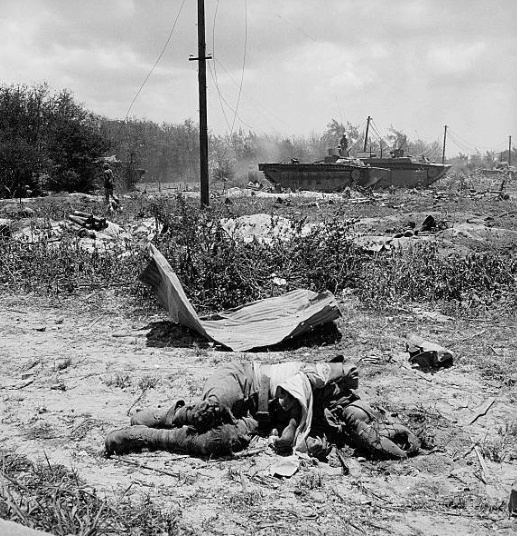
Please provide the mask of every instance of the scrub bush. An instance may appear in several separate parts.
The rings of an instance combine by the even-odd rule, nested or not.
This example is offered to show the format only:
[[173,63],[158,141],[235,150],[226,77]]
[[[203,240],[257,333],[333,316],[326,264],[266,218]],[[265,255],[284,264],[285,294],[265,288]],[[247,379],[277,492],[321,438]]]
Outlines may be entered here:
[[517,274],[517,260],[509,253],[503,251],[487,250],[483,252],[472,252],[463,257],[457,254],[445,256],[436,244],[423,244],[404,251],[395,251],[388,255],[382,254],[372,257],[370,261],[363,266],[361,282],[358,288],[358,296],[367,304],[377,306],[395,301],[454,301],[468,307],[489,306],[501,300],[508,300],[515,305],[515,282]]

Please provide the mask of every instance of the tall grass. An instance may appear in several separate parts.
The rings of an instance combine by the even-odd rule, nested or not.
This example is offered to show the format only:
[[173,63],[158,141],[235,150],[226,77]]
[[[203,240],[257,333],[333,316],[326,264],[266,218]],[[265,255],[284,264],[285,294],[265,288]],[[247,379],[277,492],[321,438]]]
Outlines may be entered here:
[[29,527],[46,531],[57,536],[64,536],[73,534],[77,536],[92,536],[124,534],[137,534],[141,536],[154,536],[158,534],[180,534],[175,530],[179,516],[172,512],[163,512],[147,497],[135,504],[127,500],[114,501],[103,498],[95,490],[80,479],[76,472],[72,471],[61,465],[51,464],[48,459],[37,463],[30,462],[25,456],[5,451],[0,453],[0,474],[2,482],[0,489],[0,518],[10,520]]
[[142,252],[136,252],[130,257],[121,256],[123,249],[115,247],[112,251],[105,251],[103,247],[89,251],[81,247],[78,238],[66,233],[59,242],[41,241],[32,244],[6,239],[0,239],[0,284],[6,292],[18,291],[44,293],[57,296],[61,293],[70,293],[82,287],[93,287],[130,286],[134,285],[135,270],[141,269],[145,263]]

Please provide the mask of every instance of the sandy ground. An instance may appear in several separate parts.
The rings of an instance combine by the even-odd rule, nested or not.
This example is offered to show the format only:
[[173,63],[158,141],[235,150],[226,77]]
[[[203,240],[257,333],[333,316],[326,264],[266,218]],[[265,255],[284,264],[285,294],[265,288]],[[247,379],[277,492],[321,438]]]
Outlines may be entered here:
[[[480,352],[479,359],[515,356],[515,321],[504,320],[484,321],[459,319],[437,321],[411,309],[392,317],[360,311],[352,299],[341,299],[343,318],[337,322],[343,338],[326,346],[293,346],[281,352],[232,353],[215,350],[180,327],[172,326],[160,310],[136,311],[128,301],[108,291],[98,293],[57,300],[19,296],[4,297],[0,300],[1,334],[0,361],[0,441],[3,447],[39,460],[46,455],[50,461],[72,467],[99,492],[108,496],[132,498],[148,496],[177,517],[178,534],[307,534],[488,535],[508,535],[517,533],[517,521],[508,519],[506,507],[512,482],[517,479],[516,435],[508,435],[511,445],[499,445],[504,429],[516,424],[517,385],[513,380],[503,383],[480,373],[474,352]],[[311,361],[329,358],[341,352],[359,364],[363,397],[410,421],[428,441],[422,454],[408,461],[373,462],[354,458],[352,474],[344,476],[338,463],[303,463],[293,477],[286,479],[271,476],[271,469],[280,459],[268,452],[224,460],[205,460],[159,452],[104,458],[103,439],[109,430],[127,425],[130,411],[149,405],[167,405],[176,398],[196,399],[204,381],[218,364],[235,359],[278,361],[294,359]],[[409,368],[403,335],[413,332],[450,347],[457,354],[454,367],[429,374]],[[469,424],[478,407],[492,397],[496,400],[487,414]],[[501,463],[490,460],[490,449],[506,455]]]

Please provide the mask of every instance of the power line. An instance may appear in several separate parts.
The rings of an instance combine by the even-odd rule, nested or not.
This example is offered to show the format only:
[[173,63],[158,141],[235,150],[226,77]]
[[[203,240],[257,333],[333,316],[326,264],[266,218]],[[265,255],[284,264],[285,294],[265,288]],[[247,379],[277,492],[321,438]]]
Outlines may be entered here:
[[[224,119],[227,126],[228,130],[230,130],[230,125],[224,109],[223,102],[224,98],[223,98],[219,87],[218,80],[216,63],[214,60],[213,65],[213,75],[210,67],[210,72],[219,97],[219,102]],[[218,13],[219,5],[219,0],[217,0],[212,29],[212,54],[215,59],[215,34],[216,22]]]
[[377,134],[378,137],[381,141],[383,138],[383,136],[378,132],[375,124],[371,121],[370,125],[374,133]]
[[162,57],[171,39],[175,29],[178,20],[180,16],[184,6],[186,0],[183,0],[177,15],[174,21],[170,31],[167,39],[161,51],[154,64],[145,78],[135,95],[126,113],[124,121],[128,118],[130,112],[136,100],[140,94],[143,88],[149,79]]
[[239,88],[238,96],[236,105],[236,109],[230,133],[230,137],[233,133],[234,128],[241,97],[243,84],[246,61],[247,51],[248,27],[248,17],[247,0],[244,1],[245,11],[245,38],[243,58],[241,77]]
[[224,102],[229,109],[235,114],[235,117],[238,117],[240,121],[246,126],[250,129],[253,129],[253,127],[249,125],[239,116],[238,116],[238,112],[223,96],[220,90],[214,74],[212,71],[212,67],[209,63],[209,68],[211,76],[219,96],[220,102]]
[[[494,146],[497,150],[497,148],[505,147],[508,143],[506,141],[496,144],[491,147],[486,146],[482,146],[476,145],[464,139],[458,134],[454,131],[452,131],[453,136],[454,136],[461,142],[466,146],[468,146],[472,149],[476,150],[481,149],[490,150],[494,150]],[[451,130],[449,126],[448,131],[448,133],[451,133]]]
[[[218,72],[218,66],[222,68],[229,78],[239,89],[239,96],[245,96],[257,111],[265,118],[265,115],[263,110],[244,90],[241,78],[241,83],[236,82],[229,72],[219,60],[215,52],[215,46],[216,40],[215,36],[216,32],[216,26],[219,4],[219,0],[218,0],[216,7],[212,29],[212,52],[214,60],[213,65],[213,73],[211,69],[210,73],[216,89],[220,106],[228,130],[231,134],[235,121],[235,117],[237,117],[241,123],[253,131],[253,127],[247,124],[238,113],[238,108],[231,105],[224,97],[220,86]],[[233,112],[234,116],[233,126],[230,125],[223,103]],[[288,126],[284,121],[270,112],[264,111],[268,113],[274,118]],[[278,133],[280,132],[272,125],[269,126]]]
[[[243,94],[260,114],[265,117],[264,113],[267,113],[277,120],[285,125],[285,126],[290,127],[290,125],[288,124],[279,117],[264,108],[260,105],[242,88],[242,96]],[[221,67],[228,76],[231,81],[238,87],[238,83],[233,77],[230,73],[220,61],[216,58],[214,58],[215,62]],[[271,128],[279,133],[279,132],[275,127],[271,125]]]
[[[467,147],[467,146],[458,140],[457,140],[455,136],[448,131],[448,140],[452,142],[458,148],[462,151],[466,152],[467,153],[472,152],[472,148]],[[475,147],[474,150],[476,150]]]

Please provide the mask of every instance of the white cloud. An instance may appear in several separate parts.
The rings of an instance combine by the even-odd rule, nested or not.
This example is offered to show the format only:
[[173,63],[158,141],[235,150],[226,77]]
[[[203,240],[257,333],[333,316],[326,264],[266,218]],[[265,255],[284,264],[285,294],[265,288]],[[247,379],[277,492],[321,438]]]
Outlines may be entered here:
[[433,72],[439,75],[452,75],[465,74],[476,68],[476,64],[482,57],[487,50],[487,45],[482,42],[464,43],[455,43],[448,45],[431,45],[427,57],[429,65]]

